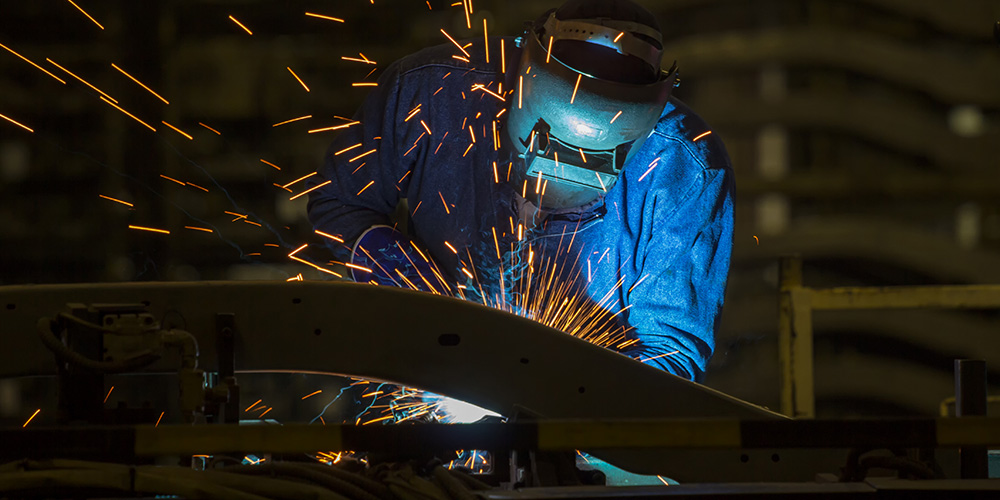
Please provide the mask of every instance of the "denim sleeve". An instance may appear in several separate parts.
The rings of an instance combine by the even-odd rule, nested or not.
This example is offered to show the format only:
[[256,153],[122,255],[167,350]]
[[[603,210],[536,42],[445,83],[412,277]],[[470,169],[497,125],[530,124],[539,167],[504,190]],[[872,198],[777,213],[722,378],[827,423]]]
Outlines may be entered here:
[[[353,119],[361,123],[352,125],[341,131],[327,150],[322,168],[308,180],[307,188],[323,185],[310,193],[307,211],[309,219],[315,229],[340,237],[350,243],[371,226],[388,223],[388,214],[392,213],[406,187],[407,180],[399,181],[409,169],[409,165],[404,163],[400,149],[409,141],[409,130],[396,127],[403,121],[401,116],[399,62],[388,67],[378,80],[378,86],[372,89]],[[330,246],[342,258],[343,248]]]
[[651,205],[652,225],[651,235],[644,249],[639,249],[640,266],[637,283],[628,295],[630,308],[628,320],[640,342],[637,349],[625,353],[650,365],[691,380],[700,381],[715,346],[714,334],[724,298],[732,248],[734,184],[732,170],[725,165],[720,168],[705,168],[687,152],[674,150],[672,154],[661,154],[662,163],[678,162],[699,172],[683,187],[675,186],[654,190]]

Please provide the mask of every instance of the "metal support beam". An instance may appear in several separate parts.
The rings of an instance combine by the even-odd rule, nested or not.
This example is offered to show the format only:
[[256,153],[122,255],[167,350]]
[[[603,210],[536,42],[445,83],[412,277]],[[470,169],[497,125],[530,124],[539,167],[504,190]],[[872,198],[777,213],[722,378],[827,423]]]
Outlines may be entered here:
[[811,418],[815,416],[815,410],[811,305],[811,294],[809,290],[802,287],[802,260],[797,256],[790,256],[781,259],[779,281],[779,361],[781,369],[781,412],[793,418]]

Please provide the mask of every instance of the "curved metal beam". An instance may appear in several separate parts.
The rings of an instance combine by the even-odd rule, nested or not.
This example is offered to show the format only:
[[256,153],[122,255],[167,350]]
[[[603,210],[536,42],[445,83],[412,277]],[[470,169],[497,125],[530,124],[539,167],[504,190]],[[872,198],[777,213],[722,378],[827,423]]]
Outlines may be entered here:
[[145,303],[157,317],[183,318],[180,327],[196,335],[201,347],[201,366],[210,371],[215,366],[214,333],[216,312],[235,313],[239,339],[237,352],[238,370],[333,373],[354,375],[395,382],[452,396],[509,416],[520,414],[549,418],[688,417],[722,416],[772,418],[778,415],[523,318],[465,301],[392,288],[331,282],[198,282],[194,283],[142,283],[16,286],[0,287],[0,334],[8,354],[0,365],[0,377],[55,374],[55,363],[34,332],[37,320],[63,311],[67,303]]

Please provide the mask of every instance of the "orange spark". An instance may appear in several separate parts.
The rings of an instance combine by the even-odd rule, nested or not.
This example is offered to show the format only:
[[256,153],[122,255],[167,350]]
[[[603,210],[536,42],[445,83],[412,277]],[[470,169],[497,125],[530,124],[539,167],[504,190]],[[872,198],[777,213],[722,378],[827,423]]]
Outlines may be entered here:
[[490,63],[489,56],[488,31],[487,28],[487,20],[484,16],[483,22],[484,32],[484,41],[485,51],[486,63]]
[[352,87],[376,87],[378,86],[377,82],[355,82],[357,83],[352,83]]
[[[470,62],[470,60],[464,57],[456,55],[452,55],[452,58],[468,63]],[[463,100],[464,98],[464,92],[463,94]]]
[[114,388],[112,385],[104,399],[103,403],[106,403],[112,392]]
[[755,234],[753,237],[755,240],[757,244],[758,246],[759,244],[759,239]]
[[154,132],[156,132],[156,129],[130,113],[102,96],[101,99],[107,103],[138,122],[148,128]]
[[49,63],[55,66],[86,85],[100,94],[106,97],[116,103],[119,102],[106,93],[102,91],[82,78],[56,63],[49,58],[45,58]]
[[582,159],[584,163],[588,163],[587,162],[585,155],[585,154],[582,148],[579,148],[579,151]]
[[613,42],[616,43],[623,37],[625,33],[623,32],[622,32],[618,35],[617,35]]
[[216,134],[221,136],[221,133],[214,129],[203,123],[199,122],[198,124],[203,127],[215,133]]
[[162,123],[190,140],[193,140],[193,137],[176,127],[172,125],[165,121],[161,121]]
[[[271,407],[259,415],[258,419],[259,418],[262,418],[274,408],[272,407]],[[256,461],[255,464],[257,463]]]
[[253,35],[252,31],[249,29],[232,15],[230,15],[229,18],[231,20],[241,28],[246,31],[249,35]]
[[640,360],[640,362],[644,363],[653,360],[667,356],[673,355],[679,353],[679,349],[674,351],[670,352],[659,355],[644,359]]
[[547,53],[546,58],[546,63],[550,63],[551,53],[552,47],[554,38],[555,37],[551,36],[549,38]]
[[168,101],[133,76],[126,72],[115,64],[112,62],[112,67],[117,70],[152,94],[164,103],[169,105]]
[[457,255],[458,252],[457,251],[448,241],[444,241],[445,246]]
[[345,240],[336,236],[329,234],[319,230],[315,230],[315,233],[343,244]]
[[274,164],[263,159],[260,159],[260,163],[261,162],[274,168],[280,171],[282,169],[281,168]]
[[404,120],[404,122],[407,122],[411,119],[417,114],[421,111],[421,106],[419,103],[409,114]]
[[504,74],[506,73],[505,66],[506,68],[505,61],[505,39],[501,37],[501,48],[500,46],[501,54],[501,73]]
[[18,53],[12,49],[0,43],[0,46],[38,69],[55,79],[61,83],[66,84],[66,81],[59,78],[50,72],[46,70],[37,64]]
[[340,125],[323,128],[310,130],[308,132],[309,134],[321,132],[331,131],[343,129],[355,125],[360,124],[360,121],[353,121],[348,123]]
[[623,112],[623,111],[620,110],[612,119],[610,122],[612,124],[616,121],[618,117],[620,117]]
[[178,184],[182,186],[186,186],[187,185],[183,182],[160,173],[160,177]]
[[272,126],[272,127],[276,127],[290,123],[306,119],[312,118],[312,115],[307,115],[280,122],[273,125]]
[[374,180],[372,180],[361,189],[357,194],[359,196],[368,188],[374,184]]
[[99,195],[99,197],[125,205],[129,207],[133,207],[135,206],[131,203],[127,202],[117,199],[103,195]]
[[362,143],[358,143],[342,150],[335,152],[334,155],[337,156],[362,146]]
[[439,190],[439,195],[442,202],[446,211],[446,214],[450,215],[450,211],[447,203],[443,197],[442,193]]
[[323,390],[318,390],[314,392],[302,397],[301,400],[304,400],[310,397],[321,393],[322,391]]
[[215,232],[211,229],[192,226],[185,226],[183,227],[190,230],[194,230],[204,232],[212,233]]
[[40,409],[37,409],[22,426],[22,428],[26,427],[30,422],[40,411]]
[[286,67],[286,68],[291,74],[305,90],[306,92],[310,92],[309,88],[304,82],[290,67]]
[[333,182],[331,180],[327,180],[327,181],[321,184],[315,186],[301,193],[290,198],[289,201],[292,201],[302,196]]
[[342,55],[341,59],[346,61],[359,62],[372,65],[376,65],[377,63],[363,56],[363,54],[359,53],[363,58],[355,58],[343,56]]
[[704,137],[711,134],[713,132],[711,131],[707,131],[699,135],[692,140],[692,142],[695,142]]
[[104,30],[105,28],[89,14],[71,0],[66,0],[82,13],[90,20],[95,24],[101,29]]
[[287,188],[287,187],[297,183],[310,177],[318,174],[318,172],[314,172],[307,175],[293,181],[285,185],[281,186],[283,188]]
[[198,185],[190,182],[186,182],[185,184],[187,185],[203,191],[205,192],[209,192],[209,190],[208,189]]
[[306,12],[305,15],[311,17],[333,21],[342,23],[346,22],[342,19],[338,18],[319,14],[308,12]]
[[477,90],[481,90],[495,97],[501,101],[501,102],[505,102],[505,98],[499,94],[490,90],[483,85],[479,84],[474,84],[471,90],[473,91]]
[[170,234],[170,231],[166,230],[152,228],[132,225],[129,225],[128,228],[131,229],[146,231],[159,233],[166,234]]
[[262,402],[262,399],[260,399],[253,403],[252,405],[245,409],[245,412],[248,412],[261,402]]
[[570,102],[572,105],[575,101],[575,97],[577,94],[578,88],[582,78],[582,74],[581,72],[578,76]]
[[8,117],[4,115],[0,114],[0,118],[2,118],[28,131],[34,134],[34,130]]
[[432,135],[432,133],[430,129],[426,123],[425,124],[424,120],[420,120],[421,125],[422,125],[427,132],[428,135]]
[[161,414],[158,418],[153,428],[158,427],[158,426],[161,420],[165,413],[165,411],[163,412],[161,412]]
[[457,47],[459,48],[461,52],[465,55],[466,59],[471,57],[469,53],[450,36],[444,29],[440,29],[440,30],[448,39],[450,41]]
[[493,234],[496,247],[496,249],[498,260],[500,260],[501,256],[499,246],[498,239],[495,225],[492,229]]
[[371,149],[373,150],[368,151],[349,160],[349,163],[353,163],[355,161],[359,159],[367,156],[376,152],[376,149]]
[[343,263],[345,267],[346,267],[362,271],[369,273],[373,273],[372,269],[367,268],[365,267],[350,263]]

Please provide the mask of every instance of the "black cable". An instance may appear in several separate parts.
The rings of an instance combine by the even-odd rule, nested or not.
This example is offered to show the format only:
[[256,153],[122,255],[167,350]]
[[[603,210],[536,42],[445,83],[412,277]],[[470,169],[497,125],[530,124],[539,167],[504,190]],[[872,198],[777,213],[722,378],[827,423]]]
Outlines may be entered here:
[[380,497],[331,474],[325,474],[297,464],[287,463],[266,463],[257,465],[241,465],[217,469],[222,472],[253,475],[269,475],[276,474],[306,480],[346,496],[359,500],[381,500]]
[[470,491],[462,482],[451,474],[449,470],[439,465],[433,469],[432,473],[435,480],[440,483],[441,487],[455,500],[475,500],[475,496]]
[[393,499],[388,487],[381,483],[357,473],[353,473],[335,465],[330,466],[312,463],[304,463],[300,465],[319,472],[331,475],[349,482],[385,500],[389,500]]
[[[60,361],[79,366],[92,371],[109,374],[131,372],[136,371],[149,365],[160,359],[159,355],[147,352],[139,354],[129,358],[113,361],[97,361],[84,356],[74,351],[64,344],[55,334],[52,329],[53,321],[48,318],[41,318],[37,324],[37,331],[42,342]],[[59,315],[65,319],[69,318],[82,325],[102,332],[107,331],[96,325],[68,315]]]

